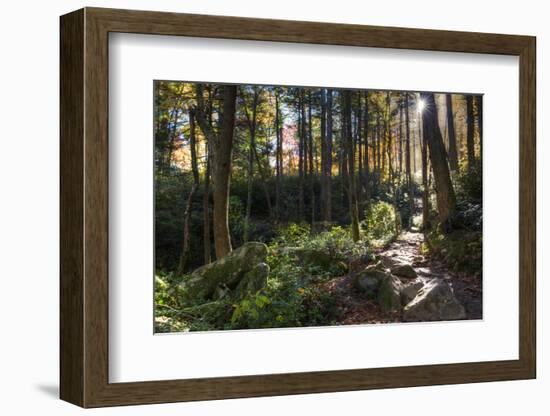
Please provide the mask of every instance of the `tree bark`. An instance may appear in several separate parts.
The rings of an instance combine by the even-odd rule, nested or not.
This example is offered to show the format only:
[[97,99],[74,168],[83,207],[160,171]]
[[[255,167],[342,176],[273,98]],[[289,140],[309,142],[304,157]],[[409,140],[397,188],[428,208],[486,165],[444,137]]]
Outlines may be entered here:
[[473,102],[473,95],[467,95],[466,97],[467,129],[467,153],[468,169],[470,170],[474,167],[475,161],[474,135],[474,125]]
[[433,93],[421,93],[421,97],[426,104],[422,114],[424,137],[428,145],[435,183],[439,223],[444,233],[450,231],[455,213],[456,199],[446,158],[446,153],[440,129],[438,124],[437,111],[436,105]]
[[405,105],[406,143],[405,155],[406,169],[407,181],[409,197],[409,208],[410,212],[409,221],[409,227],[413,226],[412,225],[412,219],[414,211],[414,200],[413,183],[411,165],[411,140],[410,127],[409,104],[409,94],[405,92]]
[[186,205],[183,218],[184,218],[184,227],[183,234],[182,251],[177,271],[179,275],[183,274],[187,265],[190,246],[190,234],[189,230],[190,226],[190,218],[192,202],[194,196],[199,186],[199,174],[197,162],[196,142],[195,129],[194,110],[189,111],[190,144],[191,162],[193,178],[193,184],[187,199]]
[[368,91],[365,91],[365,100],[364,123],[364,138],[365,144],[364,155],[364,175],[365,199],[367,208],[370,204],[370,178],[369,155],[369,140],[368,136],[369,130],[369,110],[368,95]]
[[[249,144],[247,189],[247,199],[244,223],[243,228],[243,242],[248,242],[249,238],[251,209],[252,205],[252,191],[254,168],[255,139],[256,131],[256,117],[259,95],[257,87],[254,87],[254,91],[252,107],[252,115],[248,115],[248,109],[245,101],[245,112],[249,127],[249,132],[250,140]],[[246,100],[243,94],[242,101]]]
[[480,155],[480,159],[482,159],[483,133],[483,115],[482,96],[477,94],[476,98],[477,120],[479,136]]
[[448,154],[449,160],[449,164],[452,171],[458,171],[458,154],[457,149],[456,134],[455,130],[453,109],[452,102],[452,94],[446,94],[446,112],[448,132],[449,144],[449,149]]
[[274,92],[275,98],[275,121],[276,145],[276,177],[275,188],[276,197],[275,195],[276,217],[277,221],[280,221],[281,217],[281,185],[282,167],[283,163],[282,158],[282,133],[280,123],[279,95],[277,88]]
[[230,181],[235,120],[237,85],[225,85],[221,87],[223,100],[222,109],[220,116],[220,123],[219,133],[215,133],[204,116],[204,106],[202,94],[202,86],[198,83],[197,94],[197,120],[203,132],[211,144],[213,199],[214,203],[213,210],[213,229],[216,258],[220,259],[232,251],[228,217]]
[[353,145],[353,138],[351,122],[351,92],[345,89],[342,93],[342,103],[343,121],[342,125],[343,129],[342,134],[345,138],[344,142],[347,155],[347,167],[346,165],[348,184],[348,193],[349,209],[351,221],[351,228],[353,241],[357,242],[360,238],[359,224],[355,175]]
[[206,166],[204,178],[203,208],[203,242],[204,264],[209,264],[211,261],[211,252],[210,229],[209,199],[210,187],[210,173],[211,169],[210,165],[210,153],[207,139],[205,139],[205,148]]

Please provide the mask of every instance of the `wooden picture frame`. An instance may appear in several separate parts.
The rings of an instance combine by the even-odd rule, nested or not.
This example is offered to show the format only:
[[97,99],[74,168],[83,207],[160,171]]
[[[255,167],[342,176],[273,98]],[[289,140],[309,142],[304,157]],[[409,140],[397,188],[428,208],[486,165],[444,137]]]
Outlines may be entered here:
[[[536,113],[535,64],[536,42],[534,37],[522,36],[335,24],[92,8],[86,8],[61,16],[61,93],[61,143],[60,342],[60,395],[62,399],[83,407],[92,407],[342,391],[536,378],[536,292],[535,288],[536,216],[536,156],[535,143]],[[519,114],[520,125],[519,246],[519,359],[515,360],[348,370],[126,383],[109,383],[108,374],[108,67],[108,35],[113,32],[338,45],[509,55],[518,56],[520,69]]]

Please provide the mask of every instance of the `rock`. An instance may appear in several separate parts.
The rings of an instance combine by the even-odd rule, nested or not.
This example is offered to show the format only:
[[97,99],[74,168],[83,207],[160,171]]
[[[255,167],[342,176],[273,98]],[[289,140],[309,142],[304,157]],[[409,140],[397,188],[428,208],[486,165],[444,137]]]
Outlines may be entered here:
[[395,276],[386,273],[386,277],[381,281],[380,286],[378,292],[378,303],[383,312],[394,312],[400,310],[401,306],[401,296],[402,284],[400,280]]
[[415,298],[420,290],[425,285],[420,281],[417,281],[413,282],[403,286],[401,290],[401,301],[402,305],[406,305],[407,304]]
[[226,256],[212,263],[203,266],[195,270],[182,284],[188,295],[194,298],[201,298],[206,299],[212,297],[218,287],[226,287],[233,290],[245,276],[249,272],[256,269],[260,263],[264,263],[267,255],[267,245],[257,242],[248,242],[233,251]]
[[458,320],[466,318],[465,309],[455,297],[452,289],[446,281],[439,279],[435,279],[430,281],[422,288],[414,299],[405,306],[403,316],[404,321],[428,321],[451,320]]
[[376,299],[381,282],[389,275],[382,270],[377,269],[372,266],[370,266],[358,273],[357,273],[354,279],[354,283],[356,288],[360,291],[365,293],[368,297],[372,299]]
[[409,279],[414,279],[418,277],[416,272],[411,265],[407,264],[400,264],[402,265],[397,265],[391,268],[391,273],[397,276]]
[[235,289],[235,293],[236,297],[241,298],[245,296],[250,293],[255,294],[256,293],[267,285],[267,279],[269,274],[270,268],[266,263],[258,263],[255,267],[246,273]]

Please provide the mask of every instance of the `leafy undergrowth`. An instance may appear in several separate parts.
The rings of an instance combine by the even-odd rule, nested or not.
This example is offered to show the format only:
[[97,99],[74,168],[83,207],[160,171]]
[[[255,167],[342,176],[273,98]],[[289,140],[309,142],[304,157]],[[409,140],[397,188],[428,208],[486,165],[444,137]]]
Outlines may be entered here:
[[433,230],[426,235],[426,244],[424,248],[426,252],[445,263],[452,271],[459,272],[465,272],[480,278],[482,271],[482,235],[480,231],[461,229],[457,229],[445,235],[437,230]]
[[212,330],[299,327],[335,325],[340,323],[341,311],[327,283],[358,265],[372,261],[371,242],[373,247],[392,241],[399,231],[397,218],[392,205],[381,202],[373,205],[367,213],[363,226],[363,241],[353,242],[349,228],[324,224],[323,231],[312,231],[310,225],[292,223],[278,229],[276,238],[269,245],[266,263],[271,267],[266,287],[256,293],[250,294],[243,298],[237,298],[230,291],[217,300],[191,299],[183,288],[179,283],[186,277],[160,273],[155,277],[155,332],[207,331]]

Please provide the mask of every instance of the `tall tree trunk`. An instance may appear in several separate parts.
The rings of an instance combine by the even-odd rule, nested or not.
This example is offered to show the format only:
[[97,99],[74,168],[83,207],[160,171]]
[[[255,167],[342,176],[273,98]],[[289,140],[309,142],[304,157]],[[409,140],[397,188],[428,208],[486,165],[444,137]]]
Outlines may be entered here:
[[364,158],[364,176],[365,198],[367,208],[370,204],[370,178],[369,155],[369,140],[368,136],[369,130],[369,110],[368,95],[368,91],[365,91],[365,100],[364,123],[364,139],[365,143]]
[[332,222],[332,181],[331,177],[332,173],[332,129],[333,125],[332,114],[332,90],[329,89],[325,91],[325,126],[324,133],[325,153],[325,157],[323,175],[323,182],[324,186],[323,197],[323,220],[327,222]]
[[343,130],[342,134],[345,138],[344,142],[347,155],[347,167],[346,165],[348,184],[348,193],[349,209],[351,221],[351,228],[353,241],[357,242],[360,238],[359,223],[357,201],[357,194],[355,180],[355,171],[354,162],[355,158],[353,152],[353,138],[351,122],[351,92],[345,89],[342,93],[342,104],[343,120],[342,124]]
[[[398,160],[399,166],[398,170],[400,175],[402,174],[403,168],[403,140],[404,142],[403,135],[403,109],[404,105],[403,100],[400,104],[399,109],[399,149],[398,153],[399,155]],[[407,94],[409,93],[405,93],[405,101],[406,103],[408,99]]]
[[[245,102],[245,112],[249,127],[250,140],[249,145],[247,181],[247,199],[245,216],[243,228],[243,242],[248,242],[250,229],[250,221],[252,202],[252,191],[254,168],[255,137],[256,133],[256,117],[259,94],[257,87],[254,87],[254,93],[252,107],[252,114],[250,117]],[[243,95],[242,99],[245,99]]]
[[313,224],[315,220],[315,190],[314,183],[315,185],[314,168],[314,161],[313,154],[314,156],[313,145],[312,120],[312,103],[311,90],[308,93],[308,133],[309,173],[310,202],[311,208],[311,224]]
[[326,90],[322,88],[320,92],[321,113],[320,114],[320,131],[321,139],[320,137],[321,151],[321,214],[324,221],[330,221],[326,219],[327,215],[326,209],[327,193],[328,171],[327,150],[326,135],[327,124],[326,119],[327,117]]
[[281,187],[282,165],[283,164],[282,157],[282,133],[280,123],[279,95],[279,93],[276,89],[274,93],[275,97],[275,127],[274,125],[276,136],[276,173],[275,192],[276,218],[279,222],[281,218]]
[[219,133],[215,133],[204,117],[204,106],[202,94],[202,86],[197,84],[197,120],[203,132],[211,143],[212,159],[212,174],[213,196],[213,229],[215,250],[217,259],[220,259],[232,251],[228,216],[231,167],[234,135],[235,117],[237,86],[233,85],[226,85],[221,87],[223,99],[222,110],[220,117],[220,124]]
[[476,98],[477,120],[479,136],[480,156],[481,161],[483,159],[482,155],[483,155],[482,151],[483,141],[483,113],[482,96],[477,94]]
[[405,159],[407,180],[409,201],[409,208],[410,212],[409,221],[409,229],[412,225],[412,221],[414,210],[414,200],[413,183],[411,167],[411,141],[410,126],[409,103],[409,94],[405,92],[405,114],[406,136]]
[[468,169],[470,170],[474,167],[475,161],[474,135],[474,125],[473,102],[473,95],[467,95],[466,97],[467,129],[467,153]]
[[304,185],[305,170],[306,166],[305,160],[306,156],[306,151],[305,147],[306,143],[306,139],[305,134],[306,130],[305,119],[305,110],[303,94],[303,90],[299,89],[299,103],[298,107],[299,115],[298,123],[299,143],[299,189],[298,212],[300,220],[304,219],[305,206]]
[[455,130],[453,109],[452,102],[452,94],[446,94],[446,112],[448,132],[449,142],[449,149],[448,154],[449,160],[449,164],[452,171],[458,171],[458,154],[457,149],[456,134]]
[[426,105],[422,114],[424,138],[427,140],[434,177],[435,183],[439,223],[443,232],[448,232],[452,227],[452,223],[455,212],[456,199],[446,158],[446,153],[440,129],[438,124],[437,109],[433,93],[421,93],[421,98],[425,101]]
[[208,148],[208,141],[209,140],[205,139],[205,151],[206,165],[204,177],[203,207],[203,242],[204,264],[209,264],[211,260],[210,222],[209,205],[210,181],[210,172],[211,168],[210,159],[210,152]]
[[422,228],[425,232],[430,228],[429,214],[430,210],[428,176],[428,149],[427,142],[422,133],[422,127],[421,118],[422,116],[419,112],[418,117],[419,118],[418,125],[418,136],[421,141],[421,157],[422,179],[423,192],[422,193]]
[[194,181],[192,187],[188,196],[184,213],[183,220],[184,224],[183,235],[182,250],[177,271],[177,274],[183,274],[187,265],[190,246],[190,234],[189,230],[190,226],[190,217],[193,198],[199,186],[199,174],[197,162],[195,127],[195,123],[194,110],[189,111],[190,144],[191,162],[193,178]]

